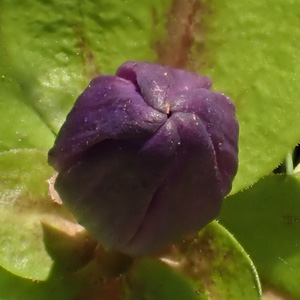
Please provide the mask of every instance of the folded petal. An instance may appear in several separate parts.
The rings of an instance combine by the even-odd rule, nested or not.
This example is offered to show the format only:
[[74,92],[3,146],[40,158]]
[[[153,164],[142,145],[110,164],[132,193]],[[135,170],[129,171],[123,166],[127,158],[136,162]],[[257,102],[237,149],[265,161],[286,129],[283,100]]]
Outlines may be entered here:
[[179,139],[175,126],[167,121],[150,140],[105,141],[87,151],[80,161],[76,163],[67,171],[60,172],[55,183],[55,187],[64,202],[71,210],[90,233],[101,242],[103,246],[109,249],[122,249],[133,237],[143,221],[154,194],[168,173],[175,154]]
[[80,158],[81,154],[96,144],[108,139],[119,140],[124,140],[130,138],[141,138],[154,134],[167,118],[165,114],[159,112],[151,107],[145,102],[133,83],[127,80],[113,76],[101,76],[94,79],[83,93],[77,100],[74,106],[68,115],[66,120],[59,133],[54,146],[49,153],[49,161],[58,171],[69,166],[75,161]]
[[168,175],[164,179],[155,193],[142,223],[139,229],[128,246],[121,250],[133,255],[137,253],[147,253],[159,250],[164,246],[188,235],[200,229],[215,217],[218,213],[220,209],[222,200],[218,170],[217,171],[213,145],[204,125],[198,117],[193,114],[187,113],[174,113],[171,117],[172,121],[176,126],[180,139],[172,164],[168,171]]
[[216,157],[217,167],[220,174],[222,194],[224,197],[231,190],[232,180],[237,171],[238,161],[238,143],[239,127],[238,122],[235,116],[235,108],[231,100],[223,94],[203,89],[193,89],[195,90],[186,91],[176,95],[171,104],[171,112],[187,112],[196,114],[203,123],[210,137],[214,147]]
[[167,113],[169,110],[169,102],[176,93],[197,88],[204,88],[209,89],[211,86],[211,82],[209,78],[195,73],[178,69],[174,69],[166,66],[162,66],[145,62],[141,63],[137,62],[126,62],[117,70],[116,75],[131,81],[136,84],[144,98],[145,101],[152,107],[161,112]]

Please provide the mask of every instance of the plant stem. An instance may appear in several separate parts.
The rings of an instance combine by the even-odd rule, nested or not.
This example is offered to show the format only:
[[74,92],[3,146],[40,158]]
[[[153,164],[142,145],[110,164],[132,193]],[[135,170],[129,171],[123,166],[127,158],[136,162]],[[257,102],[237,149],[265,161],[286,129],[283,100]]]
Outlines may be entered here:
[[289,175],[293,174],[294,167],[293,164],[293,158],[292,151],[289,151],[285,159],[286,173]]

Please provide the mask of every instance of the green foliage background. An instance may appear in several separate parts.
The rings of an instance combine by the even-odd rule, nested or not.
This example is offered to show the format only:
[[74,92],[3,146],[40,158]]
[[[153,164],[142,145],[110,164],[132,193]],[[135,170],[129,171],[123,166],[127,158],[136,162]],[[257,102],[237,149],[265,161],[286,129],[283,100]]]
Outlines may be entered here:
[[[111,295],[109,299],[121,294],[127,299],[174,299],[184,291],[185,299],[260,299],[260,287],[255,267],[265,287],[284,299],[300,299],[299,281],[300,277],[300,196],[299,179],[294,175],[271,175],[273,171],[300,140],[300,59],[298,53],[300,42],[300,2],[292,0],[239,1],[227,0],[152,0],[140,1],[134,0],[42,1],[0,0],[0,245],[0,299],[47,299],[50,291],[55,291],[56,299],[94,299],[96,295],[105,299],[108,290]],[[83,230],[64,207],[52,201],[48,194],[47,181],[55,171],[48,166],[46,156],[67,113],[78,96],[94,76],[114,72],[125,60],[147,60],[195,71],[212,77],[214,89],[228,94],[234,100],[240,125],[239,170],[234,182],[232,194],[225,199],[219,222],[210,225],[195,238],[201,246],[196,255],[202,271],[197,280],[170,262],[184,266],[184,262],[193,260],[194,243],[178,257],[171,256],[168,263],[153,257],[139,260],[125,272],[122,280],[117,275],[111,276],[99,271],[104,268],[94,253],[95,242]],[[54,247],[50,249],[46,242],[51,236]],[[214,272],[205,269],[207,265],[216,267]],[[64,255],[54,249],[66,249]],[[235,258],[225,260],[230,254]]]

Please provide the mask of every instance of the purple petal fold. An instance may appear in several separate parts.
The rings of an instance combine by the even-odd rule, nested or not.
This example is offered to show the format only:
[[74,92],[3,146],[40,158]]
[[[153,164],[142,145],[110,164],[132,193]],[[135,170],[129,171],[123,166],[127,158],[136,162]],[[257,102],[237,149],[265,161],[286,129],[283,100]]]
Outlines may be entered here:
[[171,67],[157,65],[149,63],[128,62],[124,64],[117,70],[116,75],[122,78],[132,81],[139,89],[145,101],[152,107],[161,112],[167,113],[169,102],[172,100],[173,96],[179,92],[200,88],[204,88],[209,89],[211,86],[211,80],[207,77],[198,75],[194,73],[182,70],[170,68]]
[[144,137],[152,134],[166,121],[166,115],[162,114],[146,104],[142,97],[136,90],[135,85],[131,82],[115,76],[100,76],[92,80],[88,87],[77,100],[60,131],[56,140],[55,147],[51,150],[49,155],[50,163],[60,170],[66,167],[79,157],[83,152],[96,144],[108,139],[121,140]]

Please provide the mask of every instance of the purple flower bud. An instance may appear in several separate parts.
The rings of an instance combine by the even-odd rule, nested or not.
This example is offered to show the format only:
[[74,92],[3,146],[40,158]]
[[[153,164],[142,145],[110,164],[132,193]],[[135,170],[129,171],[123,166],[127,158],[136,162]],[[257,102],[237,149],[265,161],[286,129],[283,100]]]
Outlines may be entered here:
[[118,69],[115,76],[104,75],[93,79],[88,87],[77,100],[60,131],[54,146],[49,153],[49,162],[59,173],[55,186],[64,203],[70,208],[79,221],[104,247],[133,255],[153,252],[200,229],[217,216],[221,206],[222,198],[230,191],[232,181],[237,171],[238,157],[238,126],[234,106],[229,98],[223,94],[211,91],[211,82],[209,78],[186,71],[144,62],[127,62]]

